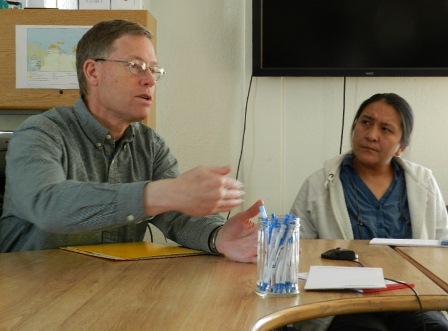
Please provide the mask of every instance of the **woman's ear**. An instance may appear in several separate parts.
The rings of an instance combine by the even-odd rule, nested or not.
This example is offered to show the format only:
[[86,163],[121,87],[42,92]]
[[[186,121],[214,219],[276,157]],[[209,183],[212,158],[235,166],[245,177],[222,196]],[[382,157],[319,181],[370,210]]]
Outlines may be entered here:
[[395,154],[395,156],[400,157],[403,153],[407,147],[406,145],[400,145],[400,146]]

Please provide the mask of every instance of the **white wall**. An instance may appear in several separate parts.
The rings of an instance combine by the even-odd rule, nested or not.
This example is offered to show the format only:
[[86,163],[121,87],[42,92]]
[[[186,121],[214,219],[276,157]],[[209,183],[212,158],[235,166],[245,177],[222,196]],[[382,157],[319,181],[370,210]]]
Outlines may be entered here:
[[[253,198],[261,196],[272,212],[288,212],[300,186],[307,176],[322,166],[325,160],[338,154],[341,136],[343,105],[343,78],[256,78],[251,97],[250,116],[244,171],[247,196]],[[448,153],[444,150],[448,127],[448,78],[347,78],[346,93],[346,108],[343,145],[343,151],[350,149],[349,133],[353,117],[360,103],[377,92],[395,92],[405,98],[414,108],[415,124],[411,144],[403,157],[432,168],[444,196],[448,199]]]
[[238,156],[237,152],[241,138],[242,104],[245,94],[243,78],[244,65],[244,4],[237,0],[224,1],[182,0],[151,0],[148,8],[157,20],[157,54],[159,62],[168,72],[157,87],[157,129],[167,141],[180,163],[180,170],[186,170],[200,164],[215,165],[236,164]]
[[[147,0],[145,5],[156,18],[158,25],[158,59],[167,70],[167,74],[157,87],[157,130],[165,138],[180,162],[180,170],[184,171],[197,165],[218,165],[231,164],[237,166],[243,129],[244,110],[251,72],[251,0],[229,0],[221,1],[199,0]],[[246,189],[245,208],[259,198],[265,201],[268,212],[284,213],[288,211],[301,184],[306,177],[322,166],[323,161],[339,153],[342,120],[343,78],[253,78],[249,101],[245,148],[243,157],[244,165],[239,176]],[[448,199],[448,153],[444,149],[448,126],[448,78],[347,78],[346,93],[346,110],[343,146],[346,151],[349,147],[348,134],[354,113],[361,102],[375,93],[382,92],[395,92],[405,98],[414,109],[416,122],[411,145],[404,157],[433,169],[444,196]]]

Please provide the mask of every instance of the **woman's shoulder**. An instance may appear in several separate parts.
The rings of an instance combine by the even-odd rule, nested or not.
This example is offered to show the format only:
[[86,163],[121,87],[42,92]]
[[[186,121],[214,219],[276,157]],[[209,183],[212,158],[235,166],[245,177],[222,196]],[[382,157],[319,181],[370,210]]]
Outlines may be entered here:
[[401,166],[405,173],[407,185],[411,185],[411,181],[419,185],[423,185],[426,187],[434,187],[438,185],[436,180],[431,169],[424,166],[420,164],[404,159],[398,157],[396,159],[397,163]]

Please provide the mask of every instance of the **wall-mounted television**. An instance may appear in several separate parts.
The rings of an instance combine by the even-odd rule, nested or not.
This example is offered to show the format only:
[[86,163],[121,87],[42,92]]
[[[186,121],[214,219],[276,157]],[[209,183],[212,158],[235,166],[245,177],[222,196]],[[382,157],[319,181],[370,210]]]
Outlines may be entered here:
[[396,76],[448,76],[448,0],[253,0],[252,6],[253,42],[253,76]]

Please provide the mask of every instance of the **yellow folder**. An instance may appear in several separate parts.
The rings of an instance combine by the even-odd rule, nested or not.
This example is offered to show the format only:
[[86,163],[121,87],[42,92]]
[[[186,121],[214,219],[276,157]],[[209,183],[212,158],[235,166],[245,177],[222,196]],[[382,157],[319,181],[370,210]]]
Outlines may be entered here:
[[168,244],[162,244],[146,242],[132,242],[128,243],[119,243],[94,245],[72,246],[60,247],[61,249],[74,252],[97,257],[115,260],[132,260],[149,259],[175,257],[198,255],[208,254],[206,252]]

